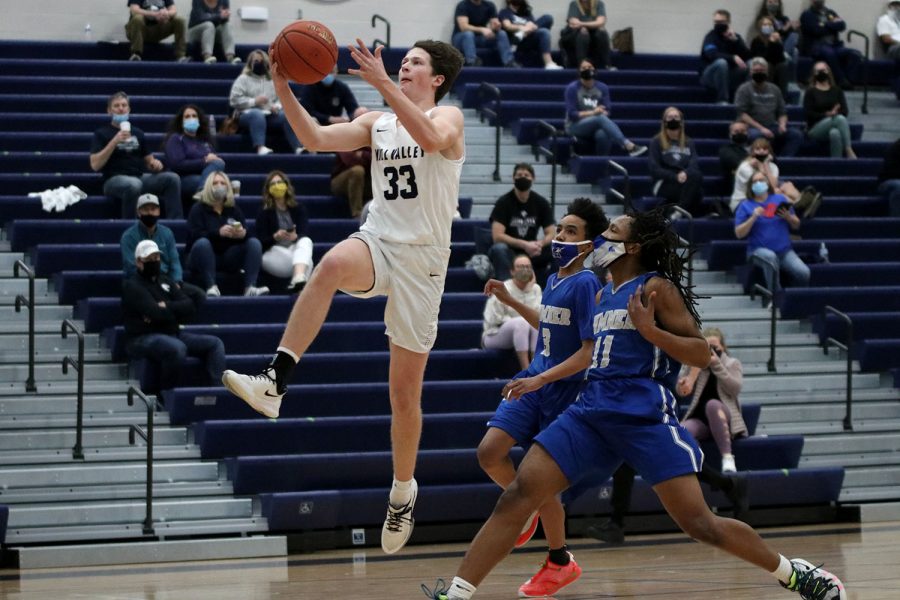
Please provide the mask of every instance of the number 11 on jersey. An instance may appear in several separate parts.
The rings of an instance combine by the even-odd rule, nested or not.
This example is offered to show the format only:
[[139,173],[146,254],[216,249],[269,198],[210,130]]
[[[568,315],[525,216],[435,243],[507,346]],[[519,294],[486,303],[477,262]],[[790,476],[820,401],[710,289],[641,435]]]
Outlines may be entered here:
[[[611,349],[614,339],[614,335],[608,335],[596,342],[595,346],[591,368],[604,368],[609,366]],[[602,346],[602,356],[599,365],[597,359]]]

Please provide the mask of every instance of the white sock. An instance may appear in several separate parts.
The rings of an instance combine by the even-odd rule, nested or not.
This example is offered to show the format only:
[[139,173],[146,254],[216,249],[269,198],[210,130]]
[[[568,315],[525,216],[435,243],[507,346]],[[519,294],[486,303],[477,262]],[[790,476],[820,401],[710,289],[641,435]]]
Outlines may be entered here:
[[400,481],[394,478],[390,493],[389,502],[396,507],[400,507],[408,503],[411,498],[411,492],[410,494],[413,479],[406,481]]
[[779,555],[780,559],[779,565],[771,574],[780,581],[786,584],[789,583],[793,572],[793,567],[790,561],[782,555]]
[[279,346],[276,350],[278,352],[282,352],[293,358],[295,363],[299,362],[299,356],[294,352],[288,348],[283,346]]
[[448,590],[447,595],[450,600],[470,600],[477,588],[460,577],[454,577]]

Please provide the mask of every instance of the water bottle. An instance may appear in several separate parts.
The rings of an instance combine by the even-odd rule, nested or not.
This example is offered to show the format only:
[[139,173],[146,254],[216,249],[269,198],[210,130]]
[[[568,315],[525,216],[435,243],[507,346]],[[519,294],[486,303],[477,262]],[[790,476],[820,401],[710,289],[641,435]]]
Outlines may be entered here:
[[91,23],[87,22],[84,28],[84,38],[85,42],[91,42],[92,40],[92,28]]
[[819,249],[819,257],[821,263],[829,263],[829,252],[824,242],[821,242]]

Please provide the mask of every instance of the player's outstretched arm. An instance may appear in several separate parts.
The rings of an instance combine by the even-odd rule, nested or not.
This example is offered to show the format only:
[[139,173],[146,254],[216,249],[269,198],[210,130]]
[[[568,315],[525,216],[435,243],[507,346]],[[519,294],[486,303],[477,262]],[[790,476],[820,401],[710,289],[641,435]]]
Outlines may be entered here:
[[632,322],[640,334],[651,343],[676,360],[686,365],[704,368],[708,366],[710,359],[709,345],[701,333],[697,323],[687,309],[681,296],[672,283],[660,277],[654,277],[636,291],[630,298],[628,304],[628,312]]
[[516,399],[529,392],[548,384],[568,377],[586,369],[591,365],[594,347],[594,339],[587,339],[582,341],[581,348],[562,362],[547,370],[532,377],[517,379],[511,381],[505,385],[502,391],[503,396],[508,399]]
[[379,46],[371,53],[362,40],[357,39],[357,46],[349,46],[351,56],[360,67],[356,69],[349,69],[348,73],[359,76],[369,83],[379,91],[413,139],[428,153],[440,152],[449,159],[458,159],[464,154],[463,133],[464,119],[461,111],[455,106],[438,106],[428,116],[396,86],[386,72],[381,56],[383,47]]
[[294,95],[286,78],[281,73],[270,49],[271,72],[276,93],[282,105],[286,117],[296,135],[305,148],[314,151],[350,151],[371,145],[371,127],[382,113],[374,111],[368,112],[350,122],[322,126],[306,111]]

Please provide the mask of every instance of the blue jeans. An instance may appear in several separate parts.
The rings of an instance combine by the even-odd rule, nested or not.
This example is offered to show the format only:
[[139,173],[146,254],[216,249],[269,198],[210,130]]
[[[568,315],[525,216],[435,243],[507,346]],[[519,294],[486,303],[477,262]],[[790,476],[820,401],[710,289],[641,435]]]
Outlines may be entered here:
[[243,271],[243,283],[245,288],[255,285],[261,265],[262,251],[261,243],[257,238],[248,236],[243,243],[233,245],[219,255],[214,252],[210,241],[206,238],[201,238],[195,241],[189,253],[187,262],[194,276],[204,289],[208,289],[216,283],[216,273],[217,267],[226,272],[235,272]]
[[618,126],[607,115],[596,115],[583,118],[576,122],[569,125],[569,133],[583,141],[594,140],[595,154],[602,156],[608,155],[613,142],[624,149],[627,140]]
[[495,32],[495,38],[490,40],[486,39],[483,35],[477,35],[472,31],[460,32],[453,35],[452,40],[452,45],[459,50],[464,55],[466,64],[470,65],[475,63],[476,55],[476,48],[489,47],[496,47],[502,64],[506,65],[513,60],[513,54],[507,33],[502,30]]
[[527,52],[537,50],[542,54],[551,52],[552,39],[550,29],[553,24],[553,19],[551,15],[543,15],[534,21],[538,28],[536,31],[526,37],[518,43],[516,52]]
[[[505,281],[511,277],[510,270],[516,255],[523,251],[519,249],[514,249],[502,242],[498,242],[493,244],[488,251],[488,257],[490,258],[494,271],[493,278]],[[550,245],[544,247],[541,254],[531,258],[534,271],[537,275],[540,282],[544,280],[543,272],[553,261]]]
[[708,65],[703,71],[700,78],[701,84],[715,93],[717,102],[729,102],[732,94],[740,84],[746,79],[748,69],[730,65],[725,59],[720,58]]
[[213,172],[220,171],[225,172],[225,162],[221,160],[215,160],[206,164],[206,165],[200,174],[181,175],[181,187],[184,192],[192,195],[196,192],[201,191],[206,180]]
[[748,252],[748,257],[755,256],[760,259],[760,263],[768,289],[773,292],[781,290],[780,279],[780,271],[784,270],[790,277],[793,285],[797,287],[808,287],[810,279],[810,269],[792,249],[783,252],[777,253],[767,248],[760,247]]
[[[770,141],[778,156],[787,157],[791,157],[796,156],[803,142],[804,136],[800,130],[788,126],[783,134],[778,132],[778,123],[761,123],[775,135]],[[751,142],[763,135],[761,131],[751,126],[748,131],[748,139]]]
[[183,211],[181,203],[181,181],[178,175],[172,172],[167,171],[158,173],[144,173],[140,178],[126,175],[115,175],[104,181],[103,194],[121,203],[123,219],[136,219],[136,198],[145,193],[151,193],[157,195],[161,201],[164,219],[183,219]]
[[878,192],[887,200],[889,206],[890,216],[895,217],[900,217],[900,179],[889,179],[881,183],[878,188]]
[[218,383],[225,366],[225,352],[223,342],[216,336],[181,331],[176,335],[158,334],[146,334],[131,339],[126,346],[127,354],[133,359],[145,358],[160,364],[160,389],[172,389],[177,383],[180,366],[187,356],[197,357],[203,361],[210,383]]
[[290,147],[294,150],[302,147],[300,143],[287,120],[282,112],[267,115],[260,109],[252,108],[240,114],[239,121],[240,125],[248,130],[254,147],[265,146],[267,131],[281,128]]

